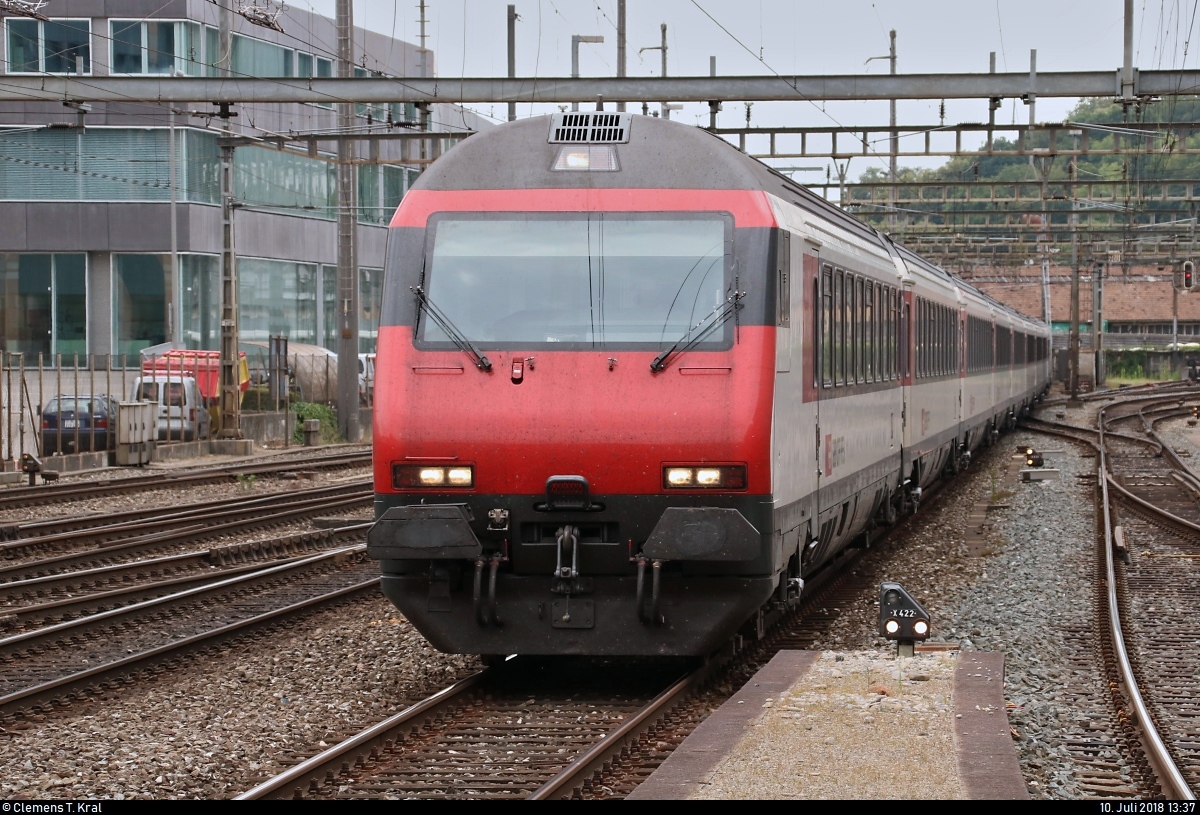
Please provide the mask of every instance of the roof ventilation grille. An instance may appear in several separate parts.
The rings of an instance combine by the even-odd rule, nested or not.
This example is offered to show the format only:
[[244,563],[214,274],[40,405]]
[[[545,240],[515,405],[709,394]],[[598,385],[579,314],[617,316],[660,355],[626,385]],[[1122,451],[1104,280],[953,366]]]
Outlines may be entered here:
[[598,112],[577,112],[553,114],[548,142],[552,144],[575,143],[598,144],[615,144],[628,143],[632,113]]

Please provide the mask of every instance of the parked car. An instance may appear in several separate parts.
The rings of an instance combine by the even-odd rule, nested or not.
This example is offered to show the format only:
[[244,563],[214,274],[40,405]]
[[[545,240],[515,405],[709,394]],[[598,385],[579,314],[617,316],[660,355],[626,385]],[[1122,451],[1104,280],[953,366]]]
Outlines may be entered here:
[[42,455],[49,455],[116,449],[116,419],[118,407],[115,400],[106,395],[57,395],[50,399],[41,412]]
[[358,354],[358,386],[361,405],[372,405],[374,400],[375,378],[375,364],[376,354]]
[[172,441],[190,441],[207,438],[210,431],[210,416],[194,377],[156,374],[139,377],[134,380],[133,391],[135,400],[152,402],[158,404],[156,426],[158,439]]

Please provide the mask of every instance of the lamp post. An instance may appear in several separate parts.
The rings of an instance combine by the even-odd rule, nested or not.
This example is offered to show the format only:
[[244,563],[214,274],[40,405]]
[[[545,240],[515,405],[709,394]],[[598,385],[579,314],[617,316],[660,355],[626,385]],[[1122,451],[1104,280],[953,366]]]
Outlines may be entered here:
[[[571,74],[572,78],[577,78],[580,76],[579,71],[579,46],[581,42],[592,43],[603,43],[605,38],[601,35],[572,35],[571,50],[572,48],[572,70]],[[575,101],[572,105],[572,111],[579,111],[579,103]]]

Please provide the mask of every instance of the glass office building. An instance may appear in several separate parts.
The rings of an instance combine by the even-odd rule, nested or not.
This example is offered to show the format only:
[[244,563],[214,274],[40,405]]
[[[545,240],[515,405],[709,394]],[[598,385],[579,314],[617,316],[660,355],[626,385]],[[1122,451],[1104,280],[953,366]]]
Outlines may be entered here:
[[[221,238],[219,120],[134,102],[92,104],[88,113],[49,103],[0,103],[0,261],[0,350],[45,358],[129,354],[167,342],[194,349],[219,348]],[[337,177],[331,154],[240,145],[234,152],[235,239],[241,340],[259,342],[273,335],[337,350]],[[109,0],[99,6],[109,17],[0,18],[0,74],[220,76],[219,6],[205,0],[163,4],[154,0]],[[382,139],[374,147],[360,146],[360,156],[379,160],[358,165],[359,351],[374,351],[387,222],[420,170],[416,144]],[[333,19],[288,7],[284,20],[287,36],[233,17],[228,71],[235,77],[321,77],[334,75],[336,31]],[[338,125],[333,100],[328,102],[236,105],[231,127],[240,134],[328,132]],[[354,40],[356,75],[419,76],[421,57],[416,46],[358,27]],[[359,126],[379,132],[412,132],[417,115],[411,104],[356,105]],[[433,130],[469,131],[488,124],[480,117],[449,105],[433,105]]]

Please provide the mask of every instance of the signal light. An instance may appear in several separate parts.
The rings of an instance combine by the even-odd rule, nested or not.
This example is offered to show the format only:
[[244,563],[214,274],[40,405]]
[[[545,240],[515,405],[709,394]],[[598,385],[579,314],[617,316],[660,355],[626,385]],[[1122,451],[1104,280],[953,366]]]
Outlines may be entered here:
[[1194,278],[1195,266],[1193,262],[1189,260],[1184,262],[1182,266],[1183,277],[1182,284],[1183,289],[1189,291],[1193,289],[1194,285]]
[[925,610],[900,584],[892,582],[880,583],[879,622],[879,634],[887,639],[897,641],[899,656],[913,656],[915,641],[928,639],[930,631],[931,617]]
[[1044,460],[1042,454],[1038,453],[1032,448],[1027,448],[1025,459],[1025,463],[1027,467],[1042,467],[1044,464]]

